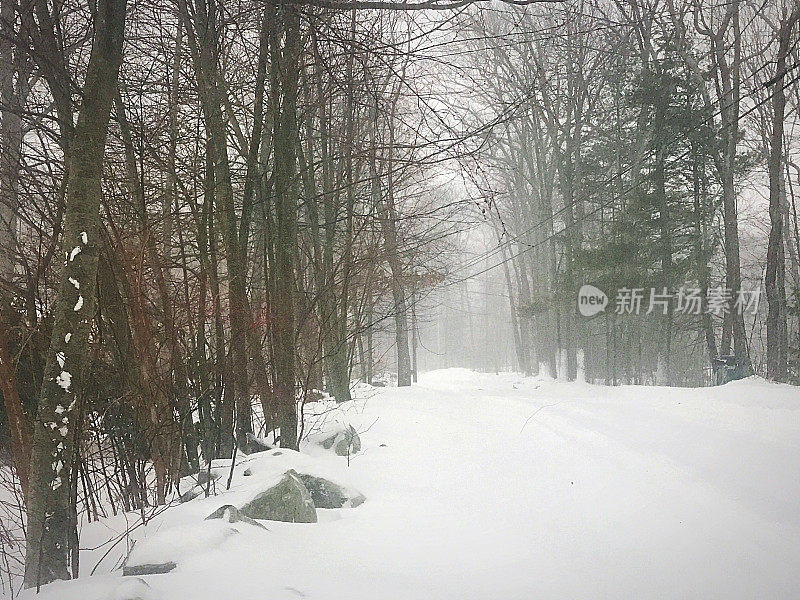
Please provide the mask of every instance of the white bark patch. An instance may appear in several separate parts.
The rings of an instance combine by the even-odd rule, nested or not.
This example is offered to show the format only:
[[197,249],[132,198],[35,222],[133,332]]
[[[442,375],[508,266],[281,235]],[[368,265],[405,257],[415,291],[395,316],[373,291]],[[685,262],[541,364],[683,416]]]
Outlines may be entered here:
[[84,301],[82,295],[79,295],[79,297],[75,305],[73,311],[78,312],[83,306]]
[[60,367],[63,369],[65,362],[65,356],[64,352],[58,352],[56,353],[57,363],[58,361]]
[[63,406],[59,404],[55,409],[56,414],[60,414],[64,413],[66,409]]
[[62,437],[66,437],[68,432],[68,427],[65,425],[59,428],[59,432]]
[[59,477],[55,477],[52,482],[51,487],[51,489],[55,491],[56,490],[61,486],[61,478]]
[[84,245],[88,244],[88,236],[86,231],[82,231],[80,235],[81,237],[82,242]]
[[71,374],[67,371],[63,371],[57,376],[56,381],[59,386],[66,391],[70,391],[69,390],[71,383]]
[[75,246],[77,247],[74,247],[69,256],[69,261],[72,262],[75,258],[81,251],[81,247],[79,246]]
[[64,338],[65,343],[69,343],[72,334],[71,333],[67,333]]
[[77,289],[80,289],[80,282],[75,279],[71,277],[68,278],[68,279],[71,284]]

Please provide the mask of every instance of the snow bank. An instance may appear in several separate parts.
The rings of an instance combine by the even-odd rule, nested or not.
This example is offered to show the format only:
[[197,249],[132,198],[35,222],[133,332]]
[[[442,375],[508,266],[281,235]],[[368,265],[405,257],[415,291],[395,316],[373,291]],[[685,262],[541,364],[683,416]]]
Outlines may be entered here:
[[[345,416],[362,435],[362,451],[348,459],[305,446],[312,455],[279,450],[248,456],[235,467],[232,489],[212,498],[194,500],[171,509],[131,536],[137,538],[200,521],[223,504],[237,504],[251,496],[255,485],[290,468],[319,475],[362,491],[369,500],[360,507],[331,510],[316,524],[267,523],[269,533],[252,527],[212,548],[190,555],[173,573],[143,577],[157,598],[194,600],[330,598],[419,600],[662,598],[731,599],[800,598],[800,389],[751,379],[716,388],[692,389],[629,386],[612,388],[528,378],[510,374],[491,375],[451,370],[422,375],[416,387],[373,390]],[[45,587],[42,600],[108,600],[122,580],[111,557],[100,564],[98,576]],[[84,547],[125,528],[124,519],[84,528]],[[82,554],[82,568],[88,573],[106,548]]]

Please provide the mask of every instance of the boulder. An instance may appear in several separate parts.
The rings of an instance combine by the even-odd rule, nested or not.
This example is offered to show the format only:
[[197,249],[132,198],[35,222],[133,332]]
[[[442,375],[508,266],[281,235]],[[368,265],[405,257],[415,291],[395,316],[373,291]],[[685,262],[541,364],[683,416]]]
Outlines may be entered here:
[[240,514],[253,519],[271,520],[300,523],[316,523],[317,519],[315,504],[310,494],[294,470],[288,470],[277,484],[262,492],[238,510]]
[[246,443],[245,450],[247,454],[252,454],[272,450],[274,446],[262,438],[257,437],[251,433],[247,432],[246,435]]
[[228,504],[221,507],[208,516],[205,520],[221,519],[229,523],[234,523],[241,522],[249,524],[265,530],[267,529],[264,525],[242,514],[235,506]]
[[203,494],[203,490],[200,486],[196,486],[180,495],[180,502],[183,503],[190,501],[202,495]]
[[338,431],[323,438],[319,443],[324,449],[333,449],[336,454],[340,456],[348,456],[356,453],[361,450],[361,441],[359,436],[355,429],[351,424]]
[[366,499],[360,492],[346,488],[325,478],[306,474],[298,474],[299,478],[308,490],[317,508],[329,509],[340,508],[346,505],[352,507],[356,507],[362,504]]

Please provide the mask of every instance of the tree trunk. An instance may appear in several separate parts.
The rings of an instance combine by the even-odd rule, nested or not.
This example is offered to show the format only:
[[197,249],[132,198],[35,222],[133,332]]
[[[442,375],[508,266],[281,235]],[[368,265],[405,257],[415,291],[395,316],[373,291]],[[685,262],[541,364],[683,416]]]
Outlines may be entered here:
[[54,322],[41,391],[33,441],[27,520],[27,544],[24,582],[26,587],[36,587],[54,580],[69,578],[77,533],[73,515],[75,502],[71,484],[76,442],[80,434],[82,411],[80,399],[85,358],[88,353],[88,339],[94,315],[99,239],[103,160],[111,106],[116,90],[118,73],[122,58],[126,0],[99,0],[96,7],[92,48],[82,93],[83,102],[74,136],[71,155],[81,157],[71,165],[67,186],[64,243],[66,260],[54,309]]
[[[178,345],[178,332],[174,322],[174,313],[167,282],[168,275],[158,254],[155,237],[150,226],[129,123],[121,95],[118,90],[115,98],[116,112],[124,148],[127,188],[139,213],[140,227],[139,239],[148,265],[155,280],[163,317],[164,337],[169,350],[169,361],[156,349],[156,338],[153,324],[147,313],[145,294],[140,292],[130,298],[129,304],[134,314],[134,337],[142,359],[142,382],[147,393],[147,401],[149,405],[142,431],[153,436],[153,461],[165,475],[157,491],[158,500],[164,502],[168,482],[178,475],[179,462],[176,458],[176,450],[183,441],[189,464],[195,472],[199,469],[197,448],[198,443],[191,424],[191,409],[187,394],[185,366]],[[145,274],[128,264],[127,274],[136,278],[140,285]],[[182,435],[177,434],[172,408],[180,415]]]
[[[372,178],[378,185],[377,192],[373,191],[375,198],[379,201],[381,226],[384,238],[384,247],[391,274],[391,286],[394,310],[395,332],[395,340],[397,355],[397,365],[398,387],[411,386],[411,362],[409,348],[407,309],[404,285],[404,270],[399,251],[399,242],[397,232],[397,218],[394,200],[394,163],[390,160],[387,172],[387,183],[386,198],[383,198],[377,175]],[[392,100],[389,121],[389,137],[388,152],[393,152],[394,144],[394,122],[399,93],[399,86]]]
[[785,252],[783,234],[784,213],[782,187],[783,183],[783,134],[786,99],[784,89],[784,82],[786,67],[786,58],[789,52],[790,35],[798,18],[798,8],[796,4],[792,14],[782,21],[778,36],[778,52],[775,78],[770,83],[775,86],[772,93],[773,118],[768,161],[769,185],[769,213],[771,225],[766,259],[765,290],[768,303],[766,352],[767,356],[767,376],[771,379],[783,382],[787,380],[788,372],[787,358],[788,352],[787,311],[785,284]]
[[514,292],[508,263],[509,259],[508,254],[498,232],[498,242],[501,246],[501,256],[506,286],[508,294],[510,314],[518,371],[527,375],[531,372],[527,354],[523,345],[522,336],[522,330],[520,326],[518,313],[514,298]]
[[246,443],[247,435],[252,433],[252,416],[248,378],[248,328],[251,324],[246,289],[246,278],[247,272],[239,242],[240,234],[237,222],[228,150],[227,129],[223,111],[225,93],[218,63],[218,48],[221,42],[215,5],[196,1],[195,20],[195,32],[189,27],[190,17],[184,0],[181,0],[181,7],[193,58],[206,129],[210,139],[209,150],[213,152],[214,173],[216,186],[215,197],[224,246],[229,287],[229,305],[231,340],[233,386],[234,390],[236,443],[242,448]]
[[[23,139],[22,109],[28,94],[30,68],[24,51],[20,49],[14,52],[14,40],[16,36],[14,29],[16,0],[3,0],[0,4],[0,109],[1,113],[0,130],[0,285],[3,298],[7,293],[9,287],[12,283],[15,265],[17,216],[19,199],[18,194],[21,146]],[[15,91],[14,78],[16,74],[17,84]]]
[[[659,147],[656,153],[656,162],[654,170],[654,191],[656,202],[659,212],[659,235],[661,271],[661,282],[662,290],[655,290],[656,293],[669,293],[672,285],[672,248],[670,214],[666,190],[666,151],[664,147]],[[668,302],[666,310],[661,317],[662,324],[661,339],[658,356],[658,371],[661,375],[661,380],[656,383],[660,385],[673,385],[672,358],[671,346],[672,342],[672,302]],[[659,144],[663,143],[659,140],[663,135],[661,128],[664,120],[663,107],[657,110],[656,127],[658,131]],[[661,100],[666,102],[665,97]]]
[[3,313],[4,308],[0,307],[0,390],[3,396],[4,406],[8,423],[11,445],[11,453],[24,498],[28,497],[28,490],[31,450],[31,435],[24,408],[17,389],[16,370],[9,351],[10,329]]
[[712,370],[712,381],[716,381],[716,360],[718,356],[715,332],[711,315],[707,310],[707,302],[709,283],[708,253],[705,240],[706,197],[705,188],[705,174],[702,175],[704,179],[701,186],[701,170],[698,163],[699,159],[693,145],[692,149],[693,217],[695,267],[699,285],[701,298],[701,326],[705,340],[709,363]]
[[[296,221],[298,191],[296,178],[297,172],[295,143],[297,122],[296,104],[297,100],[300,65],[300,18],[297,6],[285,3],[281,10],[282,24],[285,37],[280,64],[272,68],[281,68],[282,76],[281,84],[282,100],[280,113],[275,120],[274,145],[274,170],[276,229],[276,285],[274,302],[275,312],[275,395],[281,446],[293,449],[298,449],[298,425],[295,389],[296,349],[294,298],[295,284],[295,268],[297,244]],[[275,50],[281,36],[273,35],[271,41]]]
[[720,76],[722,92],[720,100],[721,110],[722,137],[725,143],[719,167],[723,196],[723,211],[726,269],[726,287],[731,293],[729,309],[724,318],[721,345],[721,355],[730,354],[732,340],[734,353],[737,363],[744,373],[752,373],[743,314],[735,305],[737,295],[741,289],[741,275],[736,194],[734,177],[736,152],[739,133],[741,47],[738,2],[733,2],[729,6],[724,23],[733,23],[733,53],[729,55],[730,49],[726,38],[727,24],[711,39]]
[[[3,0],[0,4],[0,131],[0,385],[9,426],[12,456],[24,497],[27,496],[30,462],[31,436],[23,405],[17,389],[16,369],[10,354],[10,324],[6,322],[4,312],[9,308],[14,286],[17,246],[17,216],[19,205],[19,179],[21,163],[21,148],[23,137],[22,109],[28,96],[29,86],[30,63],[25,52],[20,49],[14,52],[16,0]],[[13,82],[15,74],[17,79],[16,90]]]

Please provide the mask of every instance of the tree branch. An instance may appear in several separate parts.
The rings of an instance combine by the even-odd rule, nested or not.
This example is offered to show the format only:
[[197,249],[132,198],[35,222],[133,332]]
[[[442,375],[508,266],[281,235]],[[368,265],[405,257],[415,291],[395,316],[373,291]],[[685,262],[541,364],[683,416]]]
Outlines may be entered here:
[[[412,11],[419,10],[454,10],[472,4],[486,3],[492,0],[422,0],[418,2],[411,2],[401,1],[395,2],[387,0],[285,0],[289,3],[312,6],[337,10],[369,9],[382,10]],[[567,0],[499,0],[503,3],[518,6],[524,6],[543,3],[553,4],[565,2]]]

